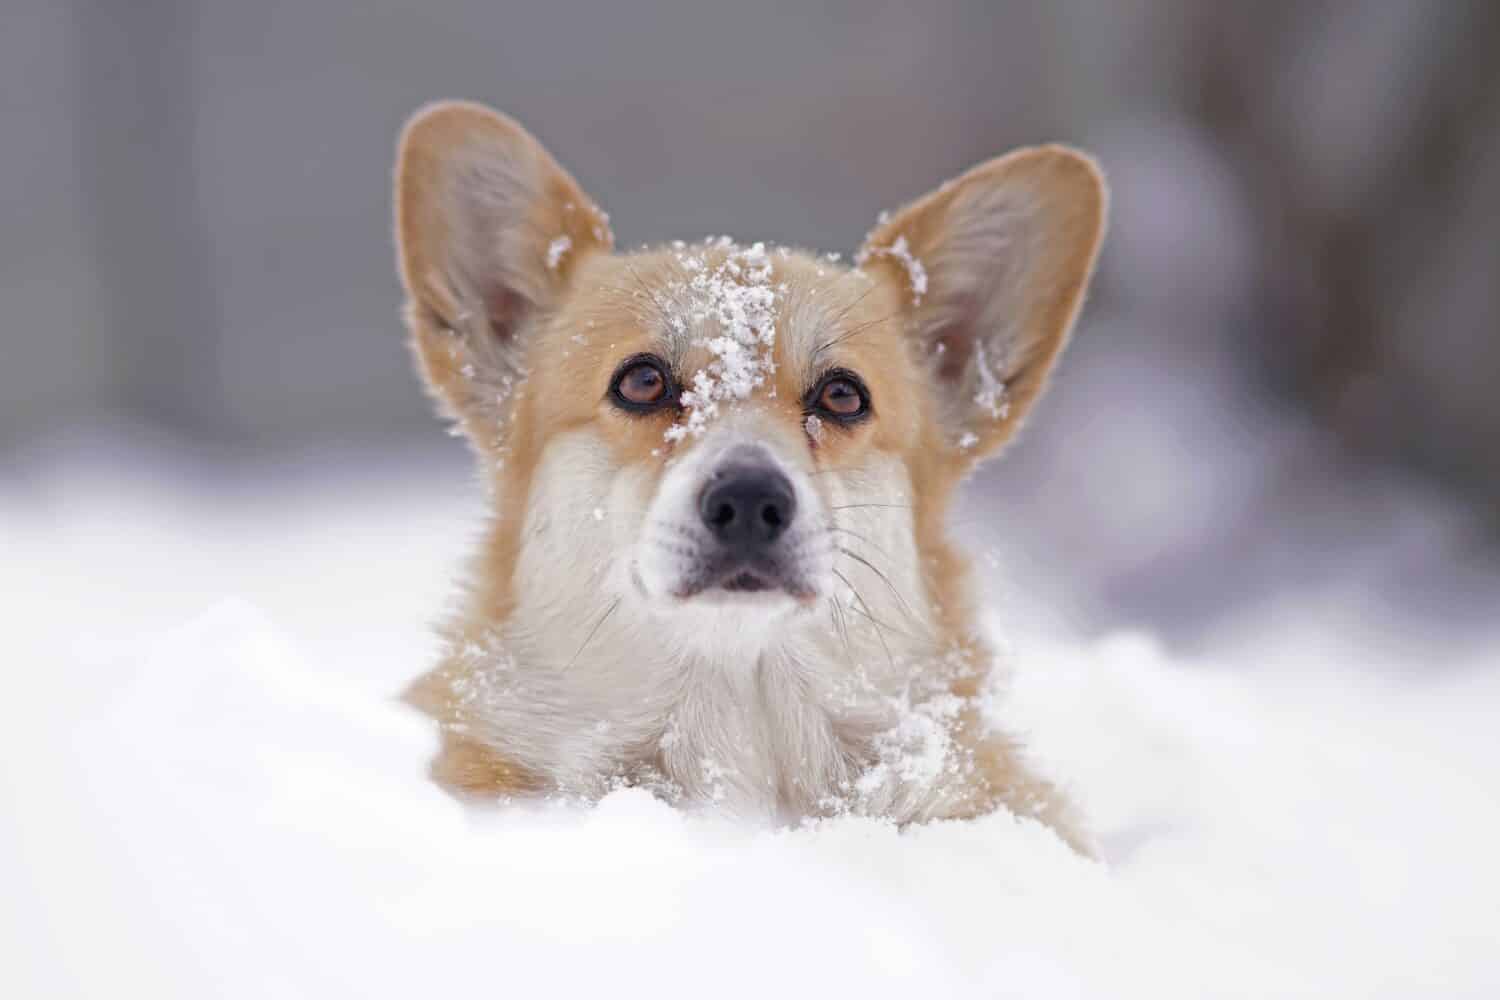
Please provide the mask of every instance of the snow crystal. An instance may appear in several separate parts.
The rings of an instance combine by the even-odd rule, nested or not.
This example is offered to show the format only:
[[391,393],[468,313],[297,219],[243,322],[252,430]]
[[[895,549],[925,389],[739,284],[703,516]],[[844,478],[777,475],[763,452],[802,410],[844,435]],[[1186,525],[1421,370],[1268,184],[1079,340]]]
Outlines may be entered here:
[[823,424],[820,418],[815,414],[809,414],[806,418],[804,424],[806,432],[811,440],[816,444],[821,442],[823,431]]
[[971,449],[978,444],[979,439],[972,431],[965,431],[959,438],[957,442],[958,449],[967,450]]
[[711,801],[722,802],[727,798],[728,791],[726,781],[732,774],[717,760],[705,755],[700,761],[700,766],[708,785],[708,797]]
[[593,519],[596,521],[604,521],[605,513],[602,508],[595,507],[592,512]]
[[914,705],[910,700],[893,701],[897,723],[877,737],[875,744],[880,760],[856,780],[856,790],[863,795],[874,795],[894,779],[918,788],[930,788],[942,777],[961,765],[952,736],[953,721],[973,700],[949,695],[932,698]]
[[513,673],[516,666],[515,660],[498,635],[488,634],[477,641],[471,640],[462,643],[455,651],[457,657],[468,665],[469,669],[453,682],[452,687],[458,706],[467,709],[480,709],[500,702],[510,692],[510,683],[506,675]]
[[559,236],[552,240],[547,249],[546,264],[549,270],[556,271],[563,257],[572,248],[572,240],[567,234]]
[[919,304],[927,289],[927,276],[925,268],[910,250],[905,235],[899,237],[885,252],[902,263],[907,271],[914,297],[914,302]]
[[983,341],[975,343],[975,365],[979,386],[974,397],[975,404],[986,411],[993,419],[1000,420],[1005,419],[1009,413],[1009,404],[1006,384],[996,373],[997,369],[992,368],[985,351]]
[[912,251],[905,236],[900,234],[888,247],[868,247],[860,252],[856,259],[856,264],[862,264],[872,256],[888,256],[898,261],[906,272],[913,295],[913,304],[920,304],[928,288],[928,277],[925,267]]
[[612,235],[609,226],[609,217],[608,213],[596,208],[595,212],[597,220],[596,224],[592,228],[592,232],[596,240],[602,243],[608,243]]
[[780,290],[771,284],[771,263],[763,243],[740,249],[725,236],[708,242],[708,248],[730,250],[719,265],[710,269],[703,254],[679,253],[678,262],[690,277],[669,290],[668,298],[681,307],[667,318],[676,332],[697,331],[697,343],[709,351],[713,359],[693,376],[690,386],[680,397],[687,417],[667,430],[665,437],[670,443],[701,434],[724,404],[748,398],[774,372],[775,307]]

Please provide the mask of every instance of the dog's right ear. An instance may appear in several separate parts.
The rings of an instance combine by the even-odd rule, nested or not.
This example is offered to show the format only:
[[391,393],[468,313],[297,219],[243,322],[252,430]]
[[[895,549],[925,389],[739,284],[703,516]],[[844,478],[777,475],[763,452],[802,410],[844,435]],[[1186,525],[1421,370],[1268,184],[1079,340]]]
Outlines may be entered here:
[[445,101],[419,110],[402,131],[397,158],[395,192],[399,269],[408,297],[409,321],[419,366],[435,396],[481,450],[497,448],[498,425],[505,420],[508,400],[524,374],[524,343],[528,329],[553,309],[582,257],[613,247],[607,217],[538,142],[515,121],[479,104]]

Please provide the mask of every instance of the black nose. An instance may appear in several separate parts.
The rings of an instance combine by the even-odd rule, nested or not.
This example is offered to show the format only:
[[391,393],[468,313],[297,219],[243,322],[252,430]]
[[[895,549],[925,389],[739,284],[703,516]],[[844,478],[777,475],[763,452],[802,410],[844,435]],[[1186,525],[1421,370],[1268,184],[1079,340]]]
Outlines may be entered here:
[[796,508],[792,486],[786,476],[772,467],[758,465],[749,467],[732,467],[719,473],[704,491],[700,501],[700,514],[704,523],[719,541],[727,547],[746,552],[769,545],[782,535],[790,524]]

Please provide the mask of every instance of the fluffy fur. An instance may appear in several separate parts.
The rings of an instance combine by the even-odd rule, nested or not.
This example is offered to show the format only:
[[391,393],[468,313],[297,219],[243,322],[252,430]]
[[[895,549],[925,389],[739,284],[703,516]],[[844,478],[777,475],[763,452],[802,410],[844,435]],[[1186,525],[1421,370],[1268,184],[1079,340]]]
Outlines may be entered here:
[[[550,792],[594,797],[623,782],[645,785],[676,801],[781,821],[853,811],[907,821],[973,816],[1002,806],[1050,824],[1077,847],[1086,842],[1060,795],[1026,766],[1019,749],[985,708],[993,655],[975,628],[968,564],[943,525],[954,489],[976,461],[1001,449],[1041,390],[1079,309],[1103,233],[1103,181],[1089,159],[1059,146],[1022,150],[980,165],[876,225],[852,267],[808,253],[715,241],[615,254],[606,216],[531,136],[512,120],[475,104],[445,103],[419,111],[401,136],[396,191],[400,263],[417,366],[441,407],[472,442],[495,507],[439,665],[412,685],[407,698],[440,723],[443,741],[432,775],[453,792],[490,799]],[[706,483],[736,461],[777,469],[792,486],[797,512],[775,552],[778,587],[750,594],[700,586],[715,544],[696,511]],[[611,403],[612,377],[623,360],[645,352],[663,359],[684,390],[681,407],[631,414]],[[821,419],[805,405],[809,389],[834,368],[857,373],[869,389],[870,417],[851,425]]]

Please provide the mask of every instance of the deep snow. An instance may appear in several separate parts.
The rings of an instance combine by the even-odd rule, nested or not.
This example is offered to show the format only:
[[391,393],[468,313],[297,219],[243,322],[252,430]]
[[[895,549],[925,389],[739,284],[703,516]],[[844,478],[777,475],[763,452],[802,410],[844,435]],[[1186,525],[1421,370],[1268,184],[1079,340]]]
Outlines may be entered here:
[[1008,703],[1039,757],[1070,786],[1102,838],[1106,863],[1080,861],[1043,829],[1005,817],[900,831],[869,820],[840,820],[797,831],[750,831],[679,813],[636,791],[618,792],[592,810],[564,804],[483,814],[461,809],[422,778],[433,735],[389,697],[433,652],[424,624],[437,613],[479,508],[451,467],[378,466],[330,486],[323,460],[204,482],[188,471],[90,460],[8,483],[0,496],[0,569],[9,657],[0,716],[0,995],[201,997],[465,995],[756,996],[1494,996],[1500,993],[1500,746],[1491,721],[1500,696],[1499,641],[1439,670],[1381,670],[1379,643],[1359,657],[1289,656],[1282,636],[1315,633],[1325,608],[1286,606],[1237,630],[1242,645],[1263,634],[1276,659],[1258,671],[1179,659],[1143,634],[1090,638],[1015,629],[1016,608],[992,616],[1017,668]]

